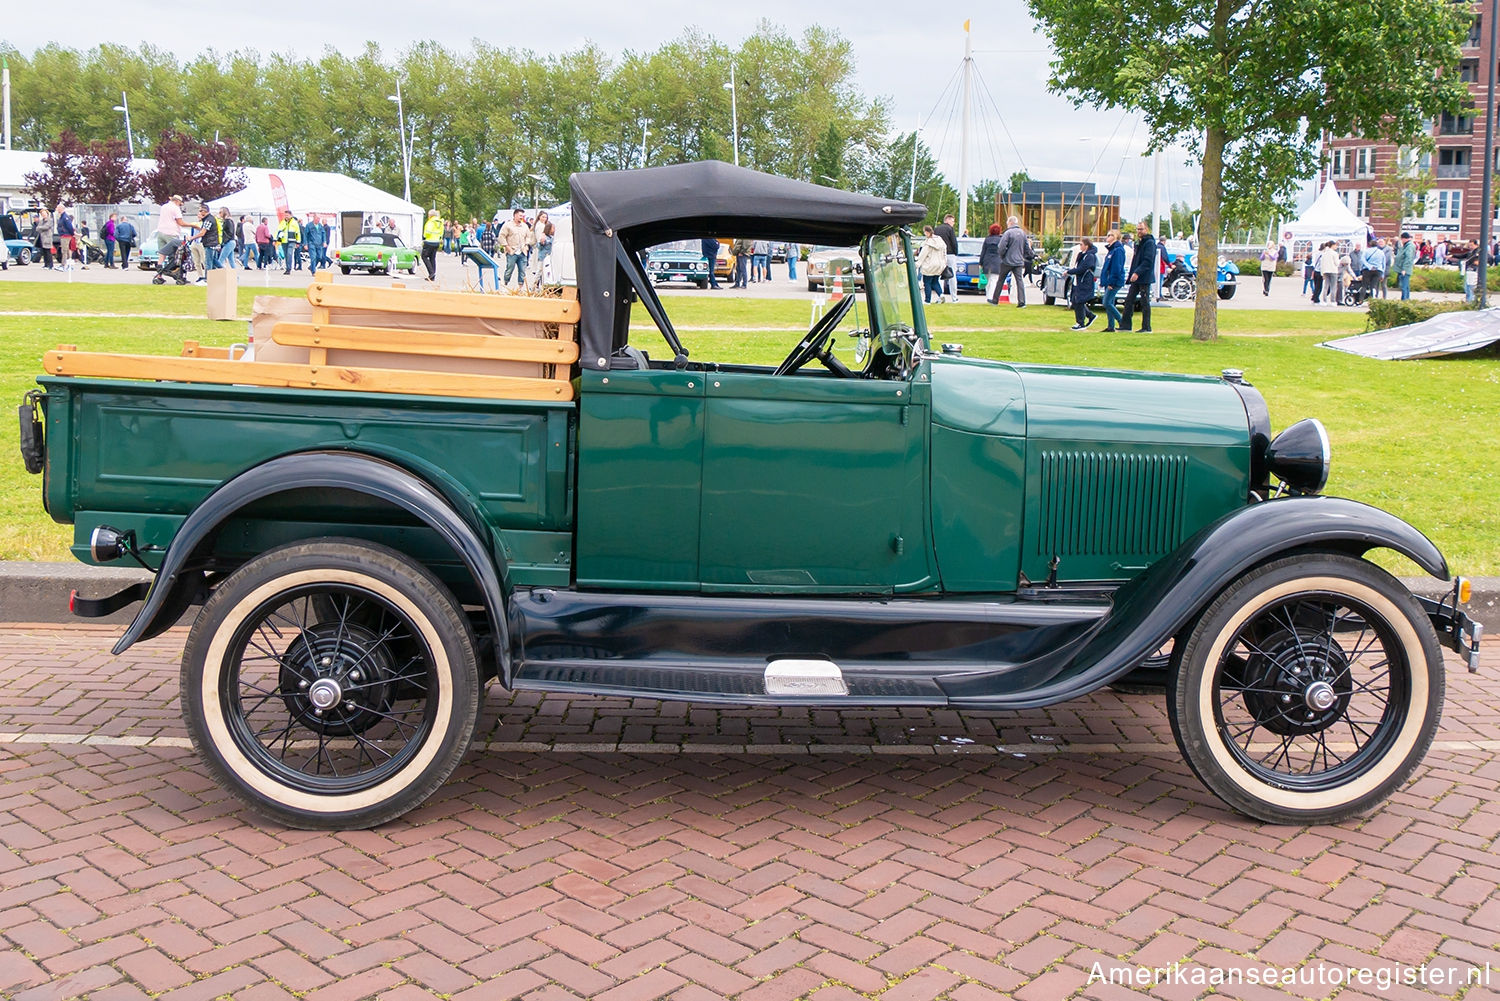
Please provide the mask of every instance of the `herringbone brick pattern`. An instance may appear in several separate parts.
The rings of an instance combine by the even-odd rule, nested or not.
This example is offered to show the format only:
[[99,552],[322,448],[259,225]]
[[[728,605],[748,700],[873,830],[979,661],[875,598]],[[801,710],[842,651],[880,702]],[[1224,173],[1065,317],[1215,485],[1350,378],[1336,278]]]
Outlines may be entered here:
[[[8,998],[312,999],[406,998],[819,999],[1129,998],[1137,988],[1088,982],[1092,970],[1128,967],[1467,968],[1491,966],[1493,986],[1226,986],[1227,997],[1500,998],[1500,753],[1480,743],[1499,737],[1500,657],[1475,679],[1454,668],[1441,742],[1411,784],[1367,820],[1330,829],[1258,826],[1226,811],[1194,780],[1172,746],[1159,698],[1104,693],[1054,710],[1017,713],[751,711],[598,699],[513,698],[491,691],[484,728],[489,741],[425,807],[380,830],[331,834],[288,831],[248,815],[207,779],[182,739],[174,698],[180,632],[109,659],[110,629],[0,629],[0,995]],[[1209,987],[1169,982],[1148,992],[1164,999],[1205,996]]]

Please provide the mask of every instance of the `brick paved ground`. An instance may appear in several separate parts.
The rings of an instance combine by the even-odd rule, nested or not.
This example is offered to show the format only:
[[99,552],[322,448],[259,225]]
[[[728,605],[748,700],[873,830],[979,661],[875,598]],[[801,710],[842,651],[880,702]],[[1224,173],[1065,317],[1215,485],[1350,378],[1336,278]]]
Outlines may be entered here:
[[1127,998],[1128,988],[1087,982],[1091,972],[1186,964],[1151,996],[1186,999],[1208,993],[1191,976],[1283,966],[1330,980],[1345,966],[1390,972],[1402,964],[1460,973],[1490,964],[1492,986],[1225,986],[1228,997],[1500,998],[1500,656],[1476,679],[1454,668],[1443,731],[1417,778],[1368,820],[1335,828],[1261,827],[1227,812],[1192,778],[1173,747],[1159,699],[1105,693],[1058,708],[1018,713],[747,711],[597,699],[487,698],[483,749],[423,808],[377,831],[329,835],[287,831],[247,815],[205,778],[186,744],[174,697],[181,631],[109,659],[111,628],[0,627],[0,997],[18,998],[392,998],[788,999]]

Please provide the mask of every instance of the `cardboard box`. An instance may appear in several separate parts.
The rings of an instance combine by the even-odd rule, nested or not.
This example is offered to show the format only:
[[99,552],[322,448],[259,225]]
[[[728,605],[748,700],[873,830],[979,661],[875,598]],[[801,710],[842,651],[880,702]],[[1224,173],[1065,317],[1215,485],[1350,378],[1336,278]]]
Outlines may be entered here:
[[234,320],[238,318],[237,301],[237,277],[234,268],[218,268],[207,272],[207,317],[211,320]]

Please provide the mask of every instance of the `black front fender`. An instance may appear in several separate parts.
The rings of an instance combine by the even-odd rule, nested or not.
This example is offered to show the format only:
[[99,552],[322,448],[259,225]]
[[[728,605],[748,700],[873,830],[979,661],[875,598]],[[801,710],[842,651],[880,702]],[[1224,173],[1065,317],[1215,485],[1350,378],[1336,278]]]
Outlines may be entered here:
[[1022,692],[986,692],[983,676],[972,676],[946,686],[955,704],[999,708],[1023,708],[1050,704],[1082,696],[1125,675],[1194,620],[1225,587],[1250,568],[1298,549],[1333,550],[1360,557],[1371,549],[1388,548],[1405,555],[1432,576],[1447,580],[1449,573],[1445,559],[1435,545],[1413,526],[1378,508],[1342,498],[1298,496],[1274,500],[1242,508],[1214,522],[1115,592],[1113,608],[1098,631],[1046,682]]
[[505,569],[489,539],[489,529],[472,512],[468,518],[431,485],[396,463],[359,453],[322,451],[291,454],[265,462],[227,481],[201,502],[180,526],[169,547],[145,603],[112,651],[118,655],[140,640],[151,638],[170,626],[202,585],[202,573],[189,568],[189,563],[223,523],[248,504],[276,494],[320,488],[351,490],[407,510],[431,528],[459,555],[481,593],[495,641],[497,675],[506,688],[511,685],[512,663],[506,596]]

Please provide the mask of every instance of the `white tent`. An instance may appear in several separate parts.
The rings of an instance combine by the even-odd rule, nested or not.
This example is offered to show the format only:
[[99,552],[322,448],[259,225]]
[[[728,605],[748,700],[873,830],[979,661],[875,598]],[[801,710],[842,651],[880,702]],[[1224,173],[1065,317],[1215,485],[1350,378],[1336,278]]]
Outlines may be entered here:
[[1368,233],[1367,224],[1352,212],[1342,200],[1334,184],[1329,182],[1312,205],[1296,220],[1282,225],[1280,242],[1293,258],[1329,240],[1338,241],[1345,246],[1364,243]]
[[234,217],[241,215],[264,216],[274,220],[279,209],[286,208],[301,218],[311,213],[330,223],[335,243],[339,244],[339,216],[346,213],[364,214],[364,228],[374,229],[387,218],[408,245],[418,242],[424,213],[420,206],[345,175],[328,172],[245,168],[248,184],[240,191],[210,202],[212,209],[227,208]]

